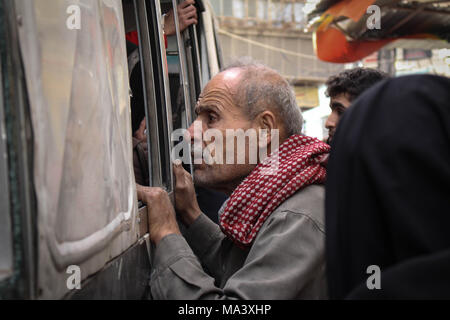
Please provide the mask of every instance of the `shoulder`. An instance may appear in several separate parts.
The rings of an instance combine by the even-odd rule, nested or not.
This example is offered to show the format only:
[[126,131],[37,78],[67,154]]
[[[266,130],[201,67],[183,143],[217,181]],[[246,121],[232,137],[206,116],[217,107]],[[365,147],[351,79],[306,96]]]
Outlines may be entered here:
[[[276,248],[282,247],[292,252],[307,251],[313,256],[319,252],[324,251],[325,241],[324,210],[324,204],[325,190],[324,186],[312,185],[298,191],[283,203],[270,215],[261,228],[255,240],[252,250],[254,251],[260,248],[272,247],[276,250]],[[302,243],[302,246],[298,247],[298,243]],[[280,243],[275,246],[274,243]]]
[[285,216],[287,214],[300,216],[298,218],[305,217],[313,221],[322,232],[324,232],[325,224],[324,218],[325,216],[325,187],[322,185],[311,185],[298,191],[282,203],[271,215],[275,218]]

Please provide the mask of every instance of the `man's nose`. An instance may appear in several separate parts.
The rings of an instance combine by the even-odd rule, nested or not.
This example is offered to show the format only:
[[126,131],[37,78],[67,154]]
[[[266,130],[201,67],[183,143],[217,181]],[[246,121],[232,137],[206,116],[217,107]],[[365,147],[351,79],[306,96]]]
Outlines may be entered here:
[[326,121],[325,126],[328,130],[335,128],[336,128],[338,119],[337,120],[337,116],[333,113],[330,114]]
[[189,138],[191,143],[195,142],[193,141],[196,140],[202,140],[202,134],[203,130],[202,121],[198,120],[195,120],[187,130],[187,131],[189,134]]

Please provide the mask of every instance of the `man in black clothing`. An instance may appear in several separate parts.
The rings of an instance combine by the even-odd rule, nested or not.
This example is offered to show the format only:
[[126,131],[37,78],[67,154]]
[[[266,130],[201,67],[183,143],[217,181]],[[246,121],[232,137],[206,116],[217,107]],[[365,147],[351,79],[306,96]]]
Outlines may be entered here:
[[450,298],[450,196],[450,79],[430,75],[395,78],[378,84],[359,97],[342,118],[336,134],[328,166],[326,205],[326,243],[328,280],[330,297],[334,299],[365,299],[369,298],[396,299]]

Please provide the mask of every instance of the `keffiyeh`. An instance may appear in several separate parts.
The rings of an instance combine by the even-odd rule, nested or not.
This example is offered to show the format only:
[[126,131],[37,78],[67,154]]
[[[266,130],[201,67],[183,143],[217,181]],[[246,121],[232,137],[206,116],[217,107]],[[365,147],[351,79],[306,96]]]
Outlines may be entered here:
[[312,184],[321,184],[325,182],[326,176],[326,169],[323,164],[328,155],[330,146],[315,138],[299,135],[293,135],[281,145],[279,149],[273,153],[255,168],[245,180],[238,186],[229,199],[220,218],[220,224],[223,232],[238,245],[244,247],[251,244],[265,221],[276,208],[288,198],[301,189]]

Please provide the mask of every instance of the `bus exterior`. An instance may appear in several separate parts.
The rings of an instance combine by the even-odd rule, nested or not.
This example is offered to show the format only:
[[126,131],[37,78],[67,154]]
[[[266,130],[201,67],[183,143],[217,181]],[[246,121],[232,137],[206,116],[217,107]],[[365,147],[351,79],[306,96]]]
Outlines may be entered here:
[[[0,259],[0,299],[151,299],[148,283],[151,270],[152,247],[149,243],[146,210],[137,200],[133,164],[129,71],[125,26],[135,25],[139,40],[138,52],[147,126],[149,185],[163,187],[172,193],[173,181],[170,154],[173,142],[169,139],[173,129],[189,127],[193,119],[193,108],[202,88],[221,66],[220,50],[210,2],[196,0],[199,22],[180,33],[178,22],[176,36],[170,37],[166,48],[161,20],[165,11],[177,8],[178,0],[52,0],[13,0],[0,2]],[[174,99],[180,93],[182,102],[176,109]],[[173,122],[174,114],[179,121]]]

